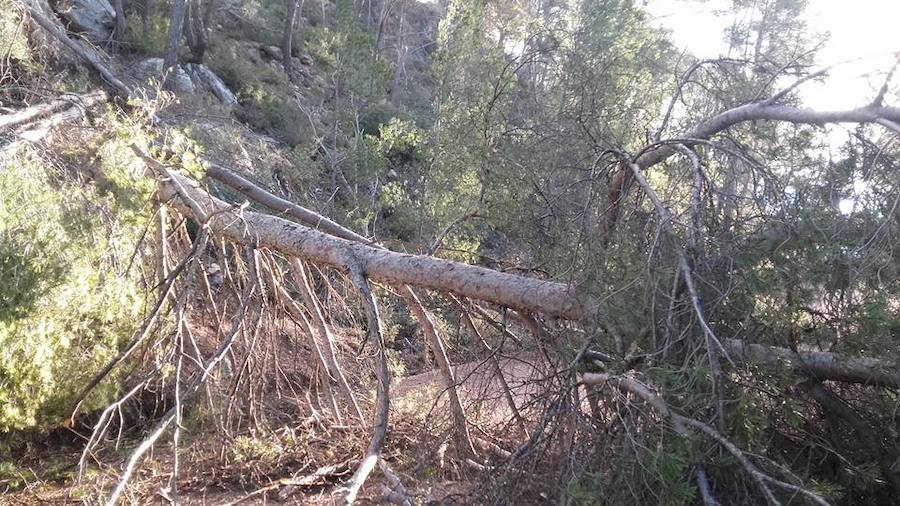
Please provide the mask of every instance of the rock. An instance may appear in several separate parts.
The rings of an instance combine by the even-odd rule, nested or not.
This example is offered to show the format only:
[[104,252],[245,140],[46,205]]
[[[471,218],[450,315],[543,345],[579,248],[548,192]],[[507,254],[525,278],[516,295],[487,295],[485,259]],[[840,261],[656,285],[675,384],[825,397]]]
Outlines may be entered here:
[[260,49],[265,56],[274,60],[281,61],[283,58],[283,53],[281,49],[274,45],[272,46],[264,46]]
[[222,80],[210,69],[202,64],[187,64],[186,69],[197,86],[204,86],[211,90],[212,92],[219,100],[228,105],[233,105],[237,104],[237,100],[234,94]]
[[[148,58],[138,63],[135,73],[140,80],[147,82],[154,80],[161,83],[164,61],[162,58]],[[196,88],[189,74],[179,65],[176,70],[175,81],[175,93],[180,94],[187,94],[194,93]]]
[[312,66],[314,61],[312,57],[308,54],[302,54],[304,55],[300,56],[300,61],[302,65],[307,66]]
[[111,39],[115,24],[116,13],[108,0],[62,0],[57,5],[56,11],[69,23],[70,29],[82,33],[93,42],[100,44],[105,44]]

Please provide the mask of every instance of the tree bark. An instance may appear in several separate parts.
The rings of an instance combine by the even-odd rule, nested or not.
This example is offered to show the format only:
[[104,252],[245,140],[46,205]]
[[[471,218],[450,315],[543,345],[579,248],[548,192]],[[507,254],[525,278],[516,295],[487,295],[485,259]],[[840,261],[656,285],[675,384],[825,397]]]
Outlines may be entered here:
[[[267,193],[234,174],[228,174],[220,167],[212,167],[207,173],[210,177],[246,183],[247,195],[273,209],[305,216],[328,234],[273,216],[247,211],[241,213],[250,233],[266,244],[290,256],[295,256],[347,270],[348,258],[358,259],[371,279],[396,286],[409,285],[446,292],[453,292],[472,299],[489,301],[500,305],[572,320],[582,319],[590,310],[591,303],[586,304],[576,298],[574,288],[566,284],[514,275],[479,267],[422,255],[401,254],[369,245],[370,241],[335,223],[290,202]],[[190,185],[190,194],[209,212],[221,211],[213,219],[214,230],[238,242],[246,242],[242,223],[228,221],[238,219],[233,207],[197,188],[197,183],[177,175],[180,184]],[[170,183],[163,182],[161,188],[175,206],[183,210],[189,210],[188,204],[177,198]],[[151,159],[147,163],[158,163]]]
[[115,25],[112,37],[112,50],[117,53],[121,51],[121,46],[124,39],[125,29],[126,28],[125,21],[124,0],[115,0],[114,4],[115,16]]
[[[432,319],[414,291],[408,286],[402,286],[401,292],[411,311],[419,322],[426,338],[433,352],[445,387],[448,393],[450,406],[453,417],[455,437],[458,449],[462,454],[471,456],[475,454],[464,411],[458,395],[455,376],[443,343],[434,326]],[[261,204],[294,217],[304,223],[327,231],[332,235],[343,238],[356,243],[371,244],[367,239],[326,218],[289,201],[280,198],[264,190],[226,169],[213,165],[206,174],[228,185]],[[378,249],[385,250],[379,245],[373,245]]]
[[376,390],[376,408],[373,435],[362,462],[348,484],[348,492],[344,499],[344,504],[349,505],[353,504],[365,481],[379,460],[382,447],[386,439],[389,418],[390,396],[389,392],[390,382],[390,373],[388,368],[379,313],[374,297],[362,266],[358,263],[352,263],[348,266],[351,279],[360,291],[367,319],[368,333],[367,340],[372,341],[376,349],[374,357],[374,370],[377,381]]
[[208,40],[206,25],[204,21],[204,14],[202,10],[201,0],[187,0],[184,21],[184,30],[188,46],[191,52],[191,61],[198,64],[203,62]]
[[799,374],[813,377],[813,379],[865,384],[866,385],[893,388],[900,388],[900,365],[883,360],[865,357],[849,358],[827,352],[803,351],[796,353],[789,349],[750,343],[733,339],[724,339],[723,344],[731,361],[760,364],[771,366],[787,366]]
[[174,0],[170,20],[170,27],[168,36],[167,45],[163,68],[163,89],[173,91],[175,87],[175,77],[177,72],[178,60],[178,55],[186,10],[186,0]]
[[283,65],[285,73],[290,81],[292,66],[292,40],[296,17],[300,4],[300,0],[288,0],[288,10],[283,31],[281,48],[282,48]]

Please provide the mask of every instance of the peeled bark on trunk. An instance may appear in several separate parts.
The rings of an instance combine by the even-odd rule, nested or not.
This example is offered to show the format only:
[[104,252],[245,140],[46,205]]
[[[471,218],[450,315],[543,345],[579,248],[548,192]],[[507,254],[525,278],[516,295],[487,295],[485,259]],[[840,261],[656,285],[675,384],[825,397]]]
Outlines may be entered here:
[[796,353],[790,349],[749,343],[733,339],[724,339],[723,343],[731,361],[761,364],[771,366],[785,366],[804,376],[811,376],[815,379],[845,382],[892,388],[900,388],[900,365],[883,360],[865,357],[849,358],[827,352],[803,351]]

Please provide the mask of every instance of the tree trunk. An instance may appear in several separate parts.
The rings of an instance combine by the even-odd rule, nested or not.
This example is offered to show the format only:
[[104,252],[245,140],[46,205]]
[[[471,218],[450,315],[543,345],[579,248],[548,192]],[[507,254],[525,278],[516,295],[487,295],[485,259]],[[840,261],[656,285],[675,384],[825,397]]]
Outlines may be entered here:
[[143,39],[148,40],[151,36],[152,19],[154,14],[154,0],[143,0],[143,4],[141,10],[142,31]]
[[187,44],[191,52],[190,60],[195,63],[202,63],[207,45],[208,39],[202,6],[202,0],[187,0],[184,21],[184,31]]
[[120,52],[123,39],[124,39],[125,29],[125,19],[124,0],[115,0],[114,4],[115,14],[115,26],[112,37],[112,50],[117,53]]
[[773,366],[783,365],[793,369],[799,374],[815,379],[854,383],[900,389],[900,367],[896,364],[888,361],[865,357],[849,358],[827,352],[803,351],[796,353],[789,349],[750,343],[733,339],[726,339],[722,341],[730,359],[735,362],[742,362]]
[[170,27],[168,37],[166,53],[163,68],[163,86],[165,90],[173,91],[175,87],[175,77],[177,72],[178,60],[178,53],[181,40],[184,20],[186,9],[186,0],[174,0],[170,20]]
[[[242,214],[247,223],[259,228],[259,239],[286,254],[345,269],[349,258],[359,258],[371,279],[397,286],[410,285],[446,292],[453,292],[472,299],[489,301],[504,306],[566,319],[578,320],[588,314],[593,303],[586,304],[576,298],[574,289],[566,284],[504,273],[484,268],[422,255],[401,254],[369,245],[370,241],[330,220],[260,189],[248,181],[221,167],[211,166],[207,172],[207,176],[226,182],[267,207],[296,216],[310,226],[304,226],[273,216],[247,211]],[[213,218],[217,231],[238,242],[246,241],[240,221],[228,222],[236,216],[230,205],[197,188],[197,183],[178,175],[179,184],[189,185],[188,190],[195,200],[202,201],[207,212],[224,210]],[[171,198],[177,197],[170,183],[163,182],[162,191]],[[176,199],[171,204],[182,209],[190,209],[188,204]],[[147,163],[158,163],[150,158]],[[322,233],[310,227],[327,231]]]
[[292,40],[296,16],[299,8],[300,0],[288,0],[288,11],[286,16],[282,39],[282,47],[283,65],[285,73],[290,81],[292,66]]
[[[431,318],[414,291],[407,285],[401,288],[402,295],[421,326],[426,339],[433,351],[445,387],[448,393],[450,408],[453,416],[454,430],[458,451],[463,455],[475,455],[465,415],[457,392],[455,376],[443,343],[438,335]],[[250,182],[221,167],[213,166],[208,170],[207,175],[230,186],[256,202],[289,215],[308,225],[325,230],[330,234],[356,243],[371,244],[368,240],[330,220],[291,202],[282,199],[256,186]],[[306,278],[301,272],[298,278]],[[294,260],[292,266],[301,262]]]
[[10,114],[0,116],[0,133],[10,132],[44,118],[48,118],[60,112],[74,107],[78,109],[86,109],[107,100],[107,95],[101,89],[81,95],[67,94],[48,103],[38,104],[32,106]]

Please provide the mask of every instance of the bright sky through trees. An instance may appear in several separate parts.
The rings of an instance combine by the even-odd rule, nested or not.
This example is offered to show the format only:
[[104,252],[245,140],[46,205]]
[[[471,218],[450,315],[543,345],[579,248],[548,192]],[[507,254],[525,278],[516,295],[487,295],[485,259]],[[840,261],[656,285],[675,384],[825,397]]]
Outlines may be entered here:
[[[833,109],[856,107],[861,96],[872,96],[883,82],[884,75],[890,68],[900,51],[900,38],[897,34],[896,23],[900,16],[900,1],[888,0],[810,0],[807,21],[812,31],[830,35],[818,56],[818,62],[823,67],[835,65],[825,83],[807,83],[802,90],[805,105],[812,108]],[[723,32],[734,23],[747,23],[742,14],[732,12],[730,0],[689,1],[681,0],[650,0],[645,7],[660,25],[671,30],[674,41],[682,48],[701,58],[709,58],[727,55],[728,48]]]
[[[874,97],[884,81],[886,74],[900,55],[900,39],[896,31],[896,23],[900,16],[900,1],[888,0],[810,0],[807,10],[807,20],[812,32],[821,34],[823,45],[816,58],[820,68],[832,67],[826,79],[804,84],[800,91],[805,106],[816,109],[847,109],[865,105],[859,100]],[[749,23],[746,12],[734,12],[731,0],[688,1],[684,0],[649,0],[645,8],[660,25],[670,30],[672,38],[680,48],[700,58],[712,58],[730,55],[725,33],[731,25]],[[845,136],[845,126],[831,125],[827,129],[832,151],[843,143]],[[845,215],[855,210],[858,198],[841,199],[840,208]],[[854,183],[854,191],[857,197],[867,190],[866,182],[859,181]]]

